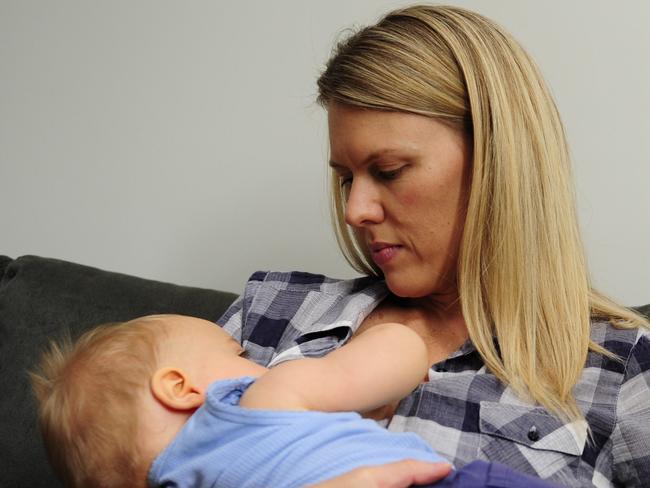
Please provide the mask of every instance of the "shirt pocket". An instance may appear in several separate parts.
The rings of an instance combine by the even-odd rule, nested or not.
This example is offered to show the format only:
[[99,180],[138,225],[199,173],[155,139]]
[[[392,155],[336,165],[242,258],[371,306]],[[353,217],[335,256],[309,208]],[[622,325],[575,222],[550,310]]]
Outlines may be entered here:
[[481,401],[480,406],[479,428],[481,435],[481,455],[490,460],[503,462],[515,468],[520,464],[522,471],[530,471],[530,464],[539,475],[548,470],[554,472],[566,468],[570,470],[576,466],[585,447],[587,435],[586,423],[582,421],[566,423],[540,407],[506,404],[495,402]]

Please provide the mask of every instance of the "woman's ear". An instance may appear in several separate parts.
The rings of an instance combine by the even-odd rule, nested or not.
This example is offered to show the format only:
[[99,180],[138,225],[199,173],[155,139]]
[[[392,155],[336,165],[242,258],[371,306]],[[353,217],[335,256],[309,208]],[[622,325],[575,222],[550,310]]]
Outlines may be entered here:
[[169,408],[177,410],[194,410],[202,405],[205,400],[204,392],[197,387],[193,385],[188,375],[182,369],[171,367],[165,367],[156,371],[152,377],[150,383],[151,390],[153,395],[160,403]]

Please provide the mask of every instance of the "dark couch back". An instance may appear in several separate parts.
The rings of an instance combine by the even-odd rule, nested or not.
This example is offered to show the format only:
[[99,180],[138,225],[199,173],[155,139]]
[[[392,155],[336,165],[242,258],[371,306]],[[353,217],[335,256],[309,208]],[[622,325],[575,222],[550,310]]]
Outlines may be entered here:
[[76,337],[85,330],[100,323],[121,321],[153,313],[176,313],[196,316],[216,321],[237,295],[230,293],[180,286],[143,279],[53,259],[25,256],[14,260],[6,256],[0,256],[0,376],[2,383],[2,394],[0,398],[0,488],[49,488],[61,486],[54,478],[46,460],[36,422],[34,404],[26,373],[35,363],[50,339],[60,337],[66,328]]

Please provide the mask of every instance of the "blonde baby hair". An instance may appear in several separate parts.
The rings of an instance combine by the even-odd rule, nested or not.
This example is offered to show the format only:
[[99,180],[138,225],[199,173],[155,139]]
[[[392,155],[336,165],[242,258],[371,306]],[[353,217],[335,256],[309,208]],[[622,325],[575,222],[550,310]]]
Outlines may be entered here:
[[49,349],[43,355],[38,369],[29,375],[37,399],[39,422],[50,462],[57,474],[69,487],[121,488],[145,485],[147,461],[142,459],[135,441],[137,437],[137,401],[155,370],[157,362],[157,339],[162,328],[146,318],[128,322],[102,325],[85,333],[74,343],[68,338],[58,343],[52,342]]

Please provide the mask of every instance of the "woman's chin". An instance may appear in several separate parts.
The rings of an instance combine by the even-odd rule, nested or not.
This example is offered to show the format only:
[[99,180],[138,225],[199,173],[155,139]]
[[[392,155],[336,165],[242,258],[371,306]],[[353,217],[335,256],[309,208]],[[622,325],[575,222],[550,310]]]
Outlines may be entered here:
[[457,294],[457,287],[456,283],[449,280],[431,278],[434,273],[429,274],[421,273],[409,273],[402,271],[389,271],[384,273],[384,277],[388,288],[394,295],[404,298],[420,298],[429,296],[442,295]]
[[406,298],[420,298],[434,293],[435,287],[430,283],[423,283],[420,281],[413,279],[409,279],[409,277],[399,277],[385,276],[387,286],[391,293],[399,297]]

